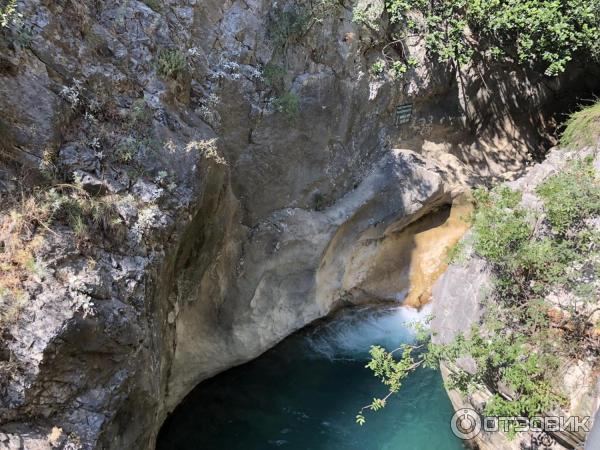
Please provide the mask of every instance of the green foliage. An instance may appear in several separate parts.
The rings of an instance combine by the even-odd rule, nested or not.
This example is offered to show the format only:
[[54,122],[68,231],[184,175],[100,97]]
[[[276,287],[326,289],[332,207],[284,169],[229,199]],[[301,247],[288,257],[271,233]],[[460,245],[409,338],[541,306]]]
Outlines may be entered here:
[[144,99],[141,98],[134,101],[131,107],[129,112],[128,119],[129,124],[132,128],[139,129],[143,129],[148,126],[151,122],[153,118],[153,112]]
[[[363,411],[368,409],[375,412],[385,407],[390,396],[399,392],[404,378],[423,362],[415,362],[414,353],[417,348],[414,346],[406,344],[391,352],[386,351],[385,349],[379,346],[372,346],[370,350],[371,359],[366,367],[373,371],[373,374],[388,388],[388,392],[386,396],[382,398],[374,398],[372,402],[361,409],[356,417],[356,422],[362,426],[366,420]],[[399,359],[394,358],[397,351],[402,355]]]
[[353,11],[353,15],[352,20],[353,22],[368,25],[374,28],[377,24],[370,21],[365,10],[360,8],[354,8]]
[[408,65],[401,61],[394,61],[392,64],[392,70],[394,74],[395,77],[399,78],[403,76],[408,70]]
[[179,50],[172,50],[164,49],[159,51],[156,61],[156,70],[159,75],[166,78],[176,78],[181,74],[185,72],[187,68],[187,62],[185,54]]
[[419,60],[414,57],[409,57],[407,60],[407,65],[410,67],[415,67],[419,65]]
[[316,211],[322,211],[325,209],[326,205],[326,198],[322,193],[318,192],[314,195],[313,199],[315,212]]
[[276,48],[285,48],[292,42],[298,40],[307,31],[310,20],[310,14],[306,9],[296,5],[293,9],[286,10],[278,8],[273,10],[271,17],[268,23],[268,33]]
[[570,148],[581,148],[585,146],[590,146],[595,145],[600,137],[600,101],[593,105],[582,109],[571,115],[567,123],[560,142],[562,146]]
[[483,257],[497,264],[510,264],[512,252],[532,235],[532,227],[526,210],[517,206],[520,200],[520,194],[507,188],[502,188],[495,192],[490,192],[483,190],[475,191],[475,197],[479,206],[475,214],[473,228],[476,238],[474,244],[474,250]]
[[0,29],[6,28],[10,26],[13,22],[17,16],[17,0],[4,0],[0,2]]
[[11,41],[25,47],[29,45],[33,37],[33,31],[32,27],[26,24],[23,14],[18,11],[18,4],[17,0],[0,0],[0,37]]
[[523,304],[547,294],[553,287],[560,286],[573,288],[577,285],[576,277],[566,269],[582,261],[586,252],[588,256],[596,244],[588,238],[594,232],[584,223],[587,218],[600,214],[600,188],[590,160],[573,162],[564,171],[550,178],[538,187],[537,192],[544,202],[544,209],[552,229],[552,233],[542,237],[535,236],[534,229],[541,219],[539,215],[520,206],[520,194],[504,187],[491,192],[480,189],[475,195],[478,202],[473,225],[473,248],[476,253],[492,263],[496,274],[496,286],[500,300],[506,305]]
[[[491,416],[526,417],[538,416],[548,412],[551,408],[564,402],[564,396],[555,392],[549,380],[559,366],[557,358],[551,355],[536,353],[527,343],[525,338],[509,330],[502,321],[487,319],[488,329],[484,331],[475,326],[468,338],[460,334],[452,343],[447,345],[427,344],[427,351],[418,351],[426,344],[414,345],[404,345],[390,353],[377,345],[371,348],[371,359],[367,365],[389,390],[384,398],[374,398],[372,402],[362,408],[356,418],[357,424],[362,425],[367,421],[364,415],[365,410],[377,411],[385,407],[389,397],[399,392],[402,386],[402,382],[411,372],[420,367],[436,368],[442,361],[450,364],[453,369],[448,380],[448,388],[457,390],[466,395],[478,389],[486,387],[498,390],[498,386],[508,387],[511,393],[510,398],[497,393],[487,402],[485,413]],[[475,371],[467,371],[459,367],[459,361],[463,358],[471,358],[474,362]],[[396,360],[395,353],[402,355]]]
[[264,66],[262,73],[262,76],[264,81],[267,86],[278,90],[282,89],[284,83],[284,79],[286,71],[282,66],[270,63],[269,63]]
[[[493,320],[488,318],[486,327],[492,334],[522,337],[518,344],[530,356],[519,355],[515,363],[502,357],[510,371],[495,367],[490,369],[504,375],[500,381],[523,395],[511,400],[496,398],[490,405],[508,413],[512,409],[529,416],[548,409],[552,403],[558,401],[558,397],[549,393],[548,377],[541,376],[546,372],[550,374],[550,354],[568,354],[592,351],[595,344],[588,342],[582,337],[590,325],[576,308],[569,312],[571,324],[559,333],[550,326],[549,306],[543,298],[556,288],[583,292],[577,271],[568,269],[597,260],[599,249],[597,234],[586,219],[600,215],[600,187],[590,159],[572,162],[561,172],[551,177],[538,187],[537,192],[544,202],[544,209],[551,226],[550,232],[536,234],[535,229],[541,222],[542,217],[537,212],[527,212],[520,204],[520,195],[506,188],[477,192],[476,198],[478,202],[473,225],[473,250],[491,263],[496,277],[494,300],[499,307]],[[537,380],[536,385],[526,385],[526,380]]]
[[373,7],[373,5],[368,2],[364,2],[364,3],[356,5],[353,9],[353,16],[352,18],[353,22],[363,25],[374,30],[378,30],[379,26],[377,14],[377,9]]
[[[496,393],[486,405],[485,414],[492,416],[520,416],[531,417],[541,415],[563,401],[562,396],[553,392],[549,377],[558,367],[558,360],[554,356],[537,354],[527,343],[524,337],[511,332],[502,321],[496,321],[497,327],[490,330],[493,321],[489,319],[486,331],[474,328],[469,338],[460,337],[448,346],[440,346],[430,345],[432,357],[451,363],[456,369],[450,376],[449,387],[467,394],[475,389],[480,389],[485,386],[507,386],[511,393],[511,399]],[[476,370],[467,372],[455,365],[460,357],[469,357],[474,359]]]
[[462,239],[452,247],[448,248],[445,263],[448,264],[457,263],[462,263],[464,259],[466,248],[465,250],[466,244]]
[[[588,266],[586,271],[600,275],[600,236],[588,219],[600,216],[600,183],[593,170],[591,158],[570,163],[565,170],[549,178],[536,190],[542,199],[551,229],[536,233],[543,218],[538,212],[524,210],[519,193],[502,186],[491,191],[481,189],[476,192],[477,207],[473,217],[472,246],[475,253],[489,262],[495,278],[494,289],[489,295],[482,324],[473,328],[469,336],[459,335],[448,345],[427,344],[427,351],[416,351],[425,345],[405,346],[391,353],[374,346],[368,367],[386,384],[390,395],[399,391],[403,379],[412,371],[421,366],[434,367],[442,361],[448,363],[452,369],[447,386],[466,394],[486,387],[496,394],[486,403],[485,414],[491,416],[530,417],[543,415],[564,402],[565,398],[553,382],[562,359],[596,357],[600,352],[598,341],[593,336],[593,323],[580,302],[597,295],[593,280],[581,281],[579,271],[572,268]],[[576,297],[570,306],[551,304],[544,299],[557,288],[570,291]],[[363,410],[376,410],[385,406],[385,402],[372,403],[361,410],[356,422],[364,424]],[[473,361],[474,370],[463,370],[460,363],[466,357]],[[401,358],[396,360],[393,353],[402,352]]]
[[285,115],[286,118],[291,121],[297,118],[299,114],[300,107],[300,103],[299,99],[297,95],[291,91],[289,91],[282,96],[277,98],[273,101],[273,105],[275,110]]
[[138,151],[138,145],[137,141],[133,138],[130,137],[125,139],[116,147],[115,152],[115,156],[118,161],[123,164],[127,164],[131,163],[134,159]]
[[537,193],[542,197],[548,217],[555,232],[563,234],[572,228],[579,228],[583,220],[591,216],[600,214],[600,186],[590,158],[586,160],[577,162],[564,171],[546,181],[537,189]]
[[361,413],[360,413],[356,415],[356,423],[361,426],[365,424],[366,423],[366,419],[364,415]]
[[372,74],[377,75],[382,75],[385,69],[385,61],[381,59],[379,60],[378,60],[372,64],[371,69]]
[[472,37],[489,45],[489,55],[495,59],[512,59],[528,66],[538,66],[550,77],[564,72],[568,63],[579,53],[585,54],[594,59],[600,58],[600,11],[595,0],[513,0],[509,1],[455,0],[386,0],[386,8],[392,23],[409,24],[408,13],[415,10],[424,14],[426,39],[429,50],[441,61],[452,61],[459,65],[469,62],[474,54]]
[[[372,370],[375,376],[381,379],[384,384],[389,387],[389,390],[394,393],[398,392],[401,386],[401,382],[408,372],[407,370],[413,363],[412,353],[413,349],[411,346],[405,345],[400,348],[401,357],[398,361],[394,359],[393,352],[388,352],[383,348],[379,346],[372,346],[370,350],[371,359],[366,367]],[[373,409],[378,410],[377,406],[385,406],[385,400],[378,399]]]
[[[403,78],[410,68],[418,67],[419,61],[413,57],[409,57],[405,59],[391,61],[390,71],[394,78],[399,79]],[[376,63],[380,66],[375,68],[380,71],[371,70],[376,74],[381,74],[385,70],[386,64],[384,60],[380,60]]]
[[334,14],[342,6],[339,0],[314,0],[308,5],[301,5],[297,4],[290,8],[285,8],[275,5],[270,13],[267,28],[268,34],[276,49],[281,49],[285,50],[289,44],[299,41],[310,29],[314,24],[322,22],[325,18]]

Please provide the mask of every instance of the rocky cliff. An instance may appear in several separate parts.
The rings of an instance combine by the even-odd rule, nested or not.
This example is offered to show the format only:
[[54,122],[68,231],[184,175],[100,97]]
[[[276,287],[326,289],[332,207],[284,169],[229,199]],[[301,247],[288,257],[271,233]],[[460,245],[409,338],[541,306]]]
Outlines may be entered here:
[[[295,330],[345,304],[393,298],[409,289],[410,261],[389,255],[410,254],[411,238],[396,239],[411,223],[452,202],[469,184],[516,175],[543,148],[549,115],[572,80],[549,81],[510,66],[474,66],[457,73],[450,67],[429,61],[421,39],[409,38],[402,49],[384,49],[389,54],[407,52],[421,63],[400,77],[370,72],[371,63],[382,54],[386,29],[370,29],[352,22],[352,6],[343,2],[271,2],[264,0],[75,1],[22,0],[10,25],[3,28],[0,49],[0,186],[3,204],[0,240],[2,244],[0,372],[0,448],[150,449],[164,417],[200,380],[255,357]],[[407,103],[413,106],[408,123],[398,124],[396,107]],[[383,2],[366,2],[374,14],[383,15]]]
[[[544,417],[579,418],[586,426],[579,429],[535,430],[520,432],[513,436],[509,433],[481,431],[468,442],[482,450],[535,448],[562,449],[583,449],[592,424],[598,427],[597,412],[600,407],[600,381],[598,377],[596,351],[586,351],[586,338],[576,343],[567,338],[562,344],[562,336],[570,334],[572,325],[561,331],[562,321],[575,323],[581,313],[583,334],[596,341],[598,316],[596,291],[599,279],[585,267],[570,263],[566,270],[574,273],[579,283],[591,292],[591,298],[587,300],[583,290],[572,292],[566,283],[556,287],[543,299],[550,306],[546,313],[550,319],[543,327],[558,330],[550,339],[559,347],[545,347],[544,339],[536,336],[528,352],[542,354],[549,352],[558,360],[558,366],[549,377],[553,387],[565,397],[550,411],[544,411]],[[465,247],[459,261],[455,261],[433,286],[432,330],[434,344],[447,344],[455,340],[458,335],[469,336],[474,326],[481,327],[481,334],[485,337],[487,316],[496,308],[504,308],[502,301],[493,294],[501,289],[498,285],[498,274],[493,264],[473,251],[473,237],[470,231],[462,241]],[[600,144],[577,151],[557,148],[551,151],[544,162],[531,167],[523,176],[504,185],[521,195],[520,206],[529,211],[535,211],[539,218],[532,235],[527,238],[532,242],[548,237],[552,212],[542,199],[539,190],[542,185],[553,177],[568,171],[570,166],[587,158],[591,161],[596,183],[600,174]],[[507,383],[501,382],[497,385],[485,382],[465,395],[457,389],[449,389],[450,397],[457,411],[468,409],[483,415],[494,394],[516,399],[515,393]],[[463,356],[458,361],[442,363],[442,372],[446,381],[462,370],[473,373],[475,362],[471,356]],[[586,246],[583,258],[590,265],[596,264],[595,245]],[[593,235],[598,235],[598,216],[585,219]],[[501,325],[509,331],[515,324],[508,320]],[[574,226],[567,234],[574,235],[581,232]],[[581,179],[580,191],[586,190]],[[595,443],[591,443],[586,449],[594,448]],[[566,347],[566,352],[562,352],[561,346]],[[513,322],[519,322],[515,314]]]

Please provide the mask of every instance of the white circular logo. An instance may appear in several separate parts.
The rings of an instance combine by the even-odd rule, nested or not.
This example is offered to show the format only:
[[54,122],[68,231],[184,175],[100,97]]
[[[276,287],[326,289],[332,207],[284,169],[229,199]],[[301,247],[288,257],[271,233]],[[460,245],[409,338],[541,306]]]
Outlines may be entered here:
[[466,440],[470,440],[476,437],[481,431],[482,426],[480,417],[473,409],[464,408],[459,410],[452,416],[451,425],[452,432],[461,439]]

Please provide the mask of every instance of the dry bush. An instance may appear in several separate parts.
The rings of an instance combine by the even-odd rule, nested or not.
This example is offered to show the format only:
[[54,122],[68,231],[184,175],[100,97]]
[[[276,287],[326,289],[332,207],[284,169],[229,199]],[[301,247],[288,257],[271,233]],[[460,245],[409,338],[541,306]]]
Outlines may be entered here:
[[48,227],[47,222],[50,217],[50,208],[34,196],[29,196],[17,202],[8,199],[3,202],[9,208],[2,208],[5,212],[0,218],[0,330],[17,319],[28,298],[28,294],[24,288],[24,282],[31,277],[40,275],[40,270],[36,260],[36,253],[42,245],[44,240],[44,232]]

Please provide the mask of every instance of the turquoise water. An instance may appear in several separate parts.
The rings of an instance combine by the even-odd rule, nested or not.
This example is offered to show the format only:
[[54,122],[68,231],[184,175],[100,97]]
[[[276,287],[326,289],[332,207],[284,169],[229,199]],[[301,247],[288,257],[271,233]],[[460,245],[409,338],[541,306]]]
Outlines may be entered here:
[[367,414],[367,422],[362,428],[355,424],[355,414],[375,396],[383,396],[386,390],[365,367],[369,346],[376,343],[392,348],[411,339],[411,334],[405,326],[406,322],[422,319],[426,313],[396,307],[383,309],[364,308],[347,311],[334,318],[296,334],[252,362],[230,370],[200,384],[167,420],[159,436],[157,450],[261,450],[266,449],[301,450],[459,450],[465,447],[452,433],[449,424],[453,412],[438,371],[421,369],[408,378],[400,395],[394,397],[382,412]]

